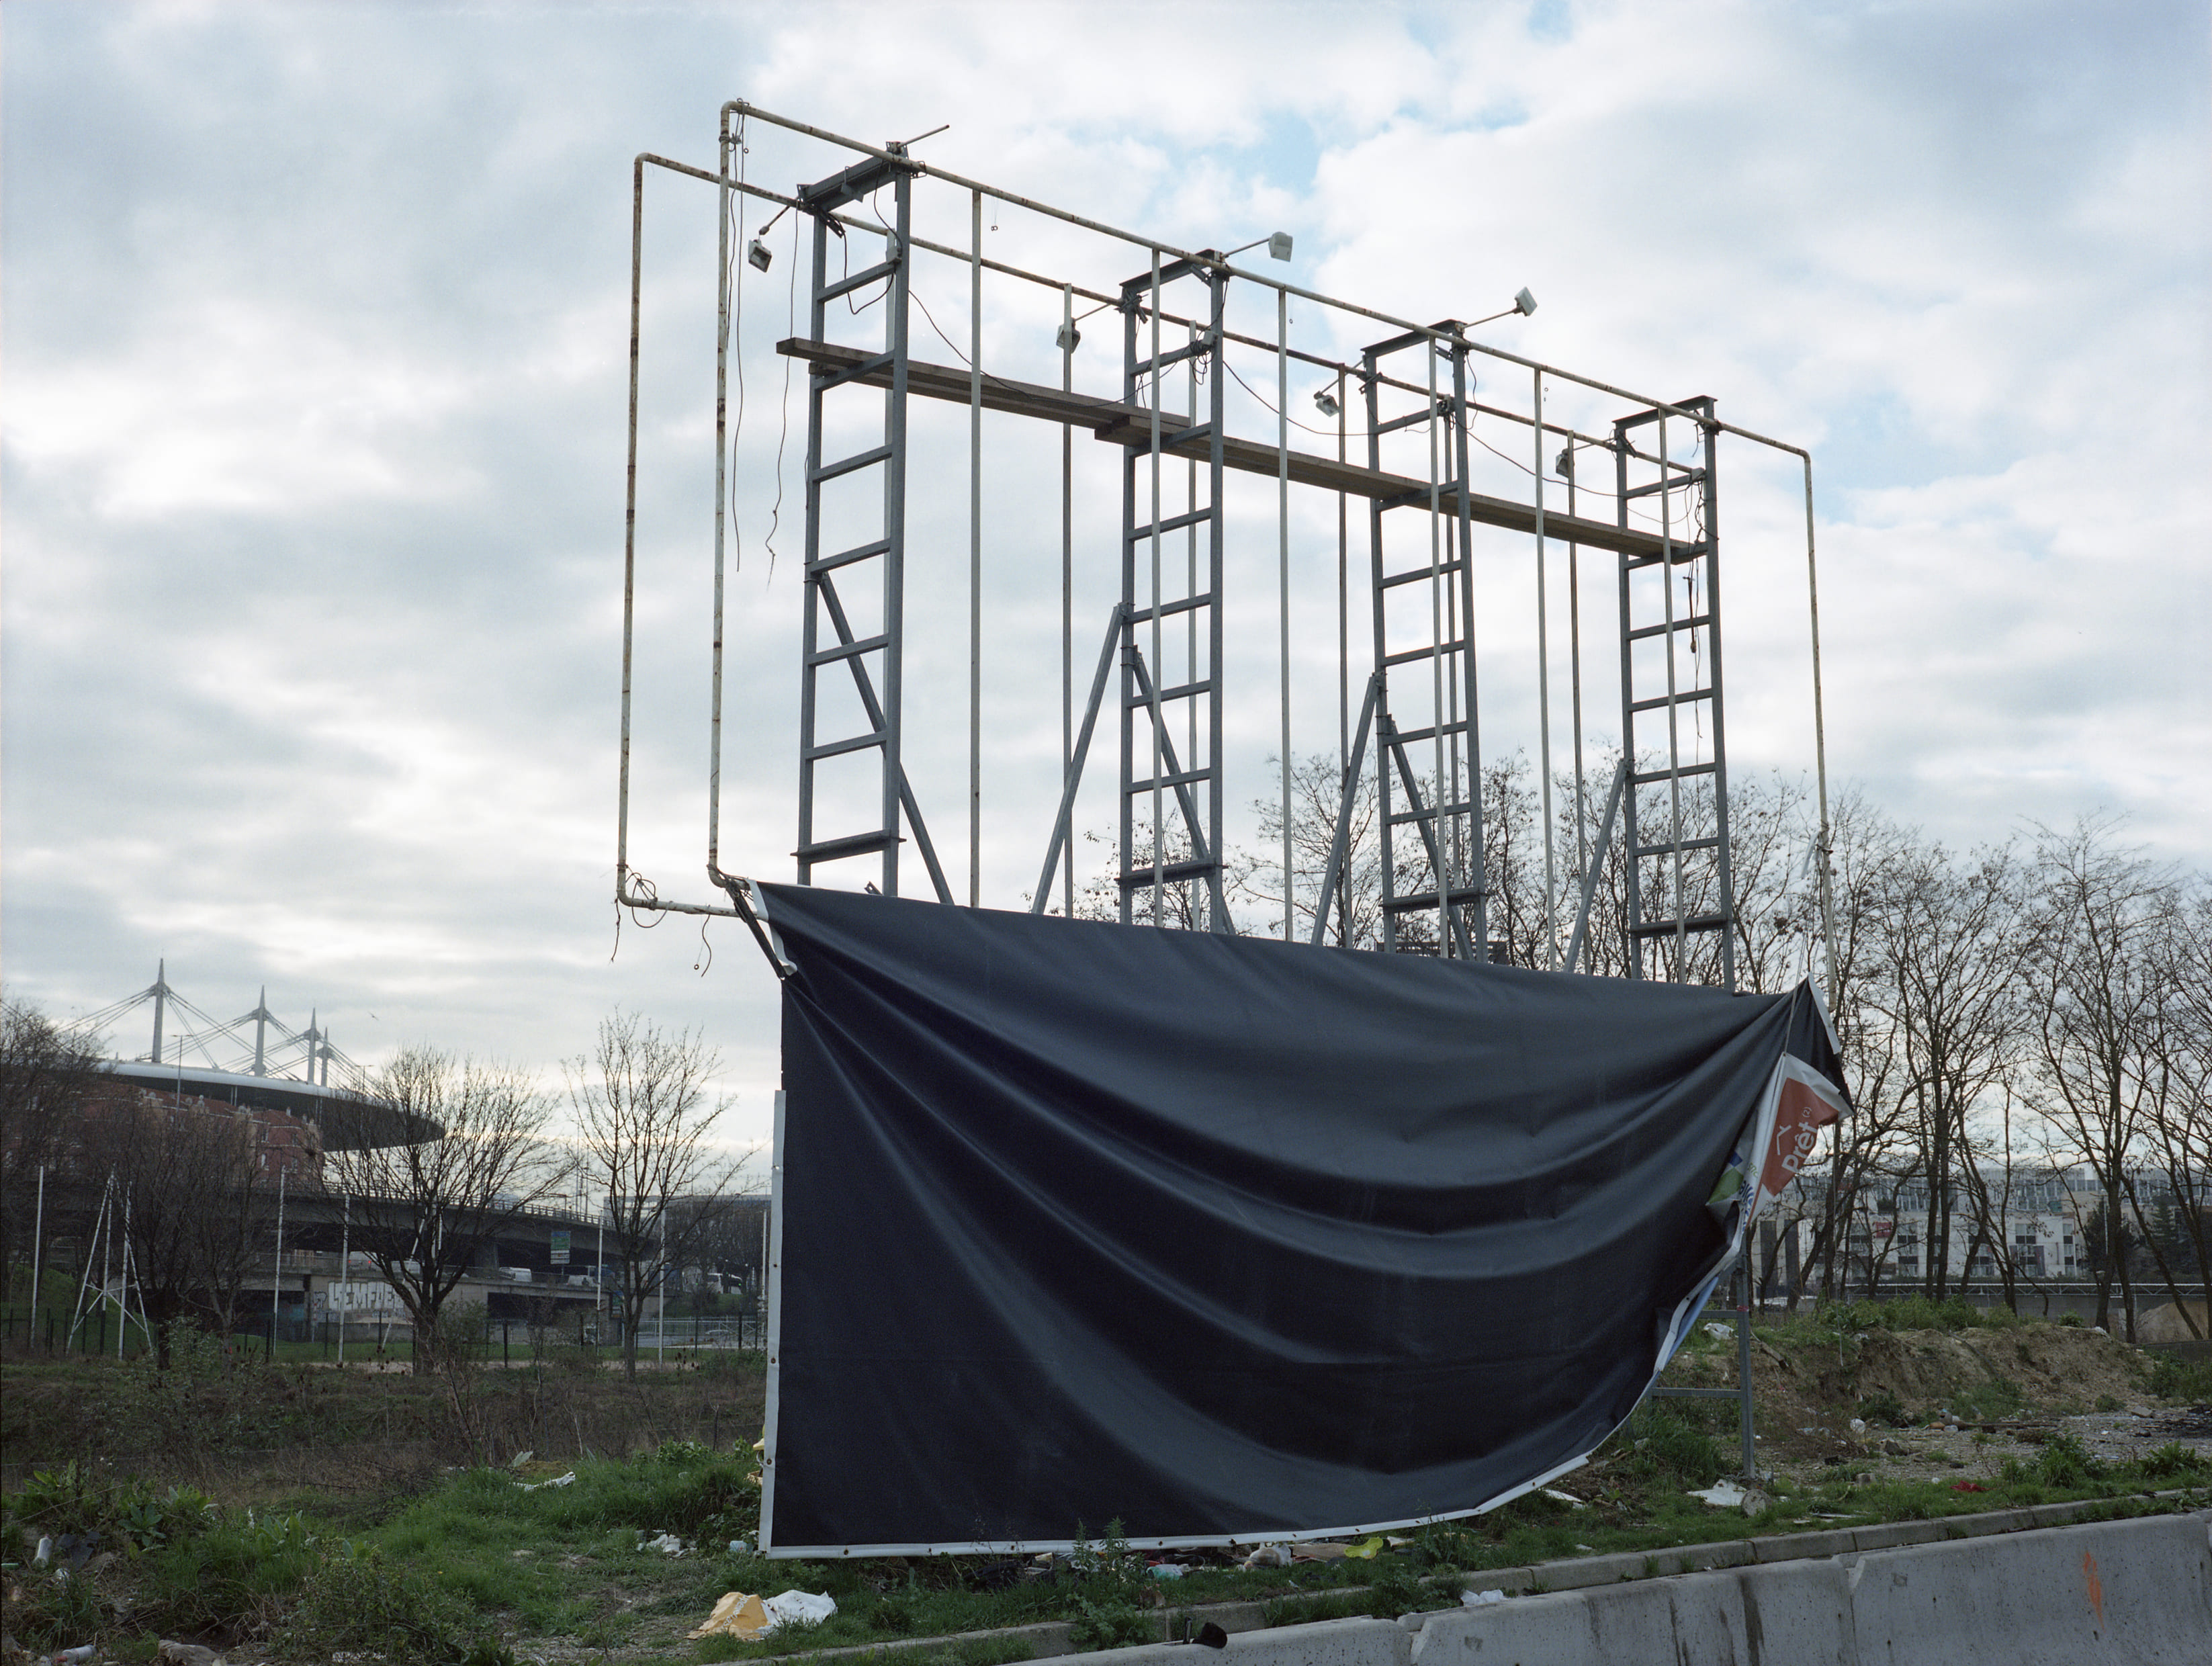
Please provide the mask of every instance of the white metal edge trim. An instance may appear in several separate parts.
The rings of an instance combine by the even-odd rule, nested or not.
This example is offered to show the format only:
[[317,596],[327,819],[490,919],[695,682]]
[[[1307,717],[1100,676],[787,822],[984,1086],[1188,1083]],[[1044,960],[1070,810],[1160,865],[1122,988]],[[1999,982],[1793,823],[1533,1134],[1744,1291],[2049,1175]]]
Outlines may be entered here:
[[766,1272],[769,1304],[768,1360],[762,1466],[761,1546],[763,1553],[773,1556],[772,1538],[780,1389],[780,1333],[782,1308],[781,1284],[781,1241],[784,1217],[783,1186],[787,1094],[781,1088],[775,1091],[772,1149],[769,1263]]
[[1840,1059],[1843,1052],[1843,1044],[1834,1025],[1821,988],[1808,977],[1806,984],[1811,991],[1815,1006],[1832,1049]]

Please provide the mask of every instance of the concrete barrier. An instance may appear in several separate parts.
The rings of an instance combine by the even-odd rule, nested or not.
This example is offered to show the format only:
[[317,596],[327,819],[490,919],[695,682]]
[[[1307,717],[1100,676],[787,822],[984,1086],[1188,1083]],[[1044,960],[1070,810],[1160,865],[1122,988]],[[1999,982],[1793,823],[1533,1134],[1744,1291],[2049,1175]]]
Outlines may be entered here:
[[1847,1560],[1858,1666],[2067,1666],[2095,1659],[2203,1666],[2212,1658],[2212,1520],[2201,1514],[2083,1524],[1869,1554]]
[[[1689,1661],[1702,1666],[2068,1666],[2095,1660],[2192,1666],[2212,1663],[2212,1511],[2047,1528],[2028,1528],[2028,1511],[2008,1512],[1612,1557],[1468,1576],[1475,1587],[1548,1586],[1571,1567],[1579,1584],[1473,1608],[1385,1620],[1351,1619],[1242,1632],[1229,1637],[1226,1666],[1630,1666],[1640,1662]],[[1056,1657],[1049,1666],[1202,1666],[1212,1652],[1167,1645]],[[1802,1547],[1798,1560],[1780,1560],[1775,1552],[1790,1541]],[[1940,1538],[1978,1528],[1981,1537]],[[1687,1560],[1701,1571],[1672,1572]]]
[[1846,1573],[1834,1560],[1820,1560],[1711,1571],[1523,1597],[1486,1607],[1425,1616],[1414,1639],[1409,1666],[1625,1666],[1632,1663],[1684,1661],[1714,1666],[1766,1663],[1778,1666],[1855,1666]]

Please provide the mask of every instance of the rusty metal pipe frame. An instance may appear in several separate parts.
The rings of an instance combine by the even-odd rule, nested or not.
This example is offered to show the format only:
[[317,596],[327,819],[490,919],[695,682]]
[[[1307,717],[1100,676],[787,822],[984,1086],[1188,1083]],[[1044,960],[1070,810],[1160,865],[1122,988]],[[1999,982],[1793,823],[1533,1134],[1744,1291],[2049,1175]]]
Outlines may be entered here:
[[[1826,767],[1825,716],[1818,605],[1816,526],[1810,451],[1735,423],[1711,419],[1626,388],[1472,340],[1459,331],[1426,326],[1232,264],[1221,258],[1165,244],[762,108],[742,100],[732,100],[720,112],[726,147],[732,118],[749,117],[881,160],[901,160],[915,171],[1095,233],[1241,277],[1267,288],[1454,345],[1658,411],[1796,457],[1805,480],[1808,582],[1817,778],[1820,812],[1820,885],[1828,989],[1834,991],[1838,960],[1832,903],[1832,838]],[[636,457],[643,181],[646,165],[657,166],[792,210],[802,208],[797,198],[703,170],[650,152],[634,158],[630,352],[626,472],[623,638],[616,901],[673,912],[736,913],[629,896],[627,844],[632,725],[635,559]],[[1115,297],[916,238],[908,245],[1110,306]],[[1545,423],[1540,412],[1529,416],[1469,400],[1469,409],[1533,427],[1539,440],[1546,429],[1585,444],[1607,445],[1607,440]],[[1265,350],[1346,375],[1356,373],[1349,364],[1224,331],[1223,340]],[[840,214],[842,225],[884,233],[884,228]],[[1392,378],[1378,379],[1411,392],[1422,390]]]
[[1237,266],[1216,253],[1186,250],[1012,192],[904,155],[769,112],[743,100],[730,100],[722,106],[721,120],[726,131],[732,115],[747,116],[881,160],[895,160],[927,176],[1170,258],[1208,268],[1449,345],[1457,345],[1643,406],[1704,424],[1711,424],[1746,440],[1802,456],[1802,448],[1589,377],[1475,342],[1458,330],[1421,325]]
[[[975,264],[973,253],[917,235],[908,238],[909,246],[966,264],[980,264],[984,271],[1097,302],[1101,308],[1118,305],[1118,297],[988,257]],[[711,184],[726,184],[729,189],[788,209],[805,209],[798,199],[750,182],[719,179],[715,174],[652,153],[644,153],[639,160]],[[1291,347],[1289,359],[1346,377],[1359,374],[1353,363]],[[1468,410],[1527,426],[1532,420],[1527,414],[1470,399]],[[1276,344],[1263,338],[1224,329],[1223,340],[1273,355]],[[843,227],[884,236],[887,228],[848,214],[833,212],[830,216]],[[1611,440],[1547,423],[1548,430],[1592,446],[1611,446]],[[1377,372],[1380,384],[1414,394],[1423,391],[1419,385]],[[1163,323],[1204,329],[1204,322],[1162,311]],[[1237,275],[1257,279],[1259,275],[1239,271]],[[1480,349],[1503,356],[1500,350]],[[1305,294],[1291,287],[1287,293]]]

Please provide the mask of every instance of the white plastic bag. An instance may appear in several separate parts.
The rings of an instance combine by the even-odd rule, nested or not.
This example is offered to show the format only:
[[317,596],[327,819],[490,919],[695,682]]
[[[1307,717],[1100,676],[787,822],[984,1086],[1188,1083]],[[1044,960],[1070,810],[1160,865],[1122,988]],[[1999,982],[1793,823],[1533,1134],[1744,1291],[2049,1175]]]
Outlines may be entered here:
[[817,1595],[793,1590],[764,1599],[762,1605],[769,1620],[758,1634],[767,1637],[783,1626],[793,1623],[824,1621],[837,1612],[837,1604],[828,1594]]

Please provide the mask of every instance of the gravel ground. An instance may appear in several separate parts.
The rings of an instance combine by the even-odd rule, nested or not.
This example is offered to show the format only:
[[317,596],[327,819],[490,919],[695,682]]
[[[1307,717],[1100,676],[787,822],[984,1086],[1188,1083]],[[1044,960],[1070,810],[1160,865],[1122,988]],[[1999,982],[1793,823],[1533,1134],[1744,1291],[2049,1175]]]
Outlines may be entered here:
[[[2011,1426],[1905,1429],[1870,1428],[1856,1444],[1866,1463],[1862,1472],[1877,1481],[1931,1480],[1948,1475],[1960,1481],[1985,1481],[1997,1476],[2008,1459],[2032,1462],[2050,1434],[2071,1434],[2098,1458],[2110,1462],[2130,1462],[2169,1442],[2178,1442],[2212,1459],[2212,1407],[2157,1408],[2139,1403],[2115,1412],[2067,1416],[2024,1417]],[[1783,1470],[1805,1469],[1793,1479],[1810,1480],[1816,1470],[1785,1462]]]

